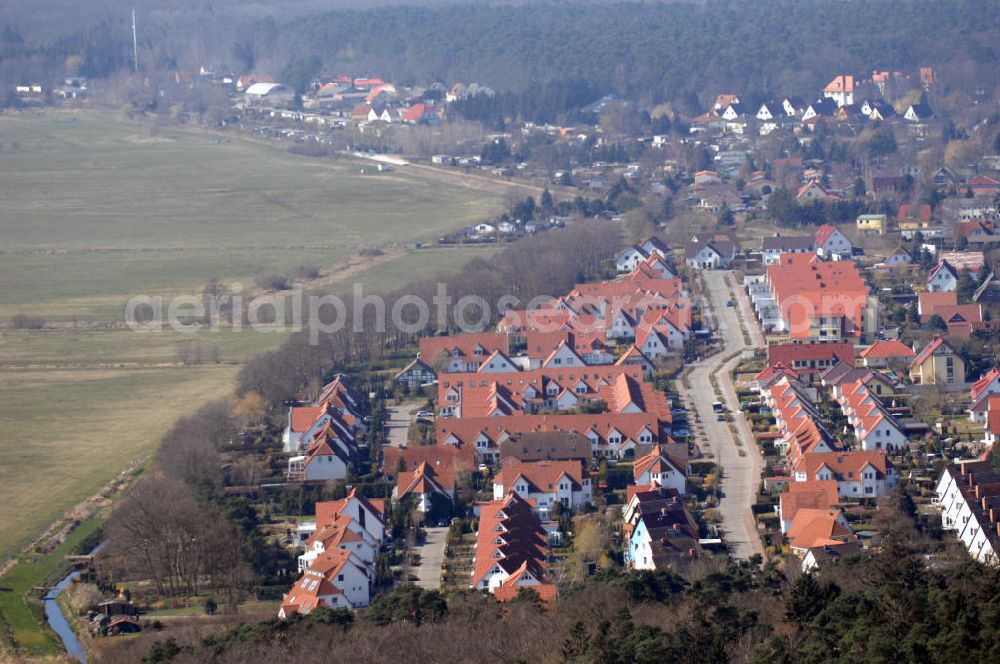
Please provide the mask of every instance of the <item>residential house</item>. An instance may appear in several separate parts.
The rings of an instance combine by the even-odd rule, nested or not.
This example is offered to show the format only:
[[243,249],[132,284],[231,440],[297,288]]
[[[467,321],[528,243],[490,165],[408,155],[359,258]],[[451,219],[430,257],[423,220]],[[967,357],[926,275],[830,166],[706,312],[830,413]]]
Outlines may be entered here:
[[533,503],[535,509],[543,520],[548,519],[556,503],[566,510],[575,511],[592,501],[592,492],[591,481],[585,464],[578,460],[550,461],[522,461],[515,457],[508,457],[502,461],[500,468],[493,480],[493,488],[494,500],[502,500],[504,496],[512,492]]
[[550,431],[533,431],[513,432],[499,444],[499,455],[501,462],[510,457],[523,462],[544,461],[580,461],[583,468],[589,468],[593,455],[591,441],[580,434],[566,431],[552,430]]
[[1000,478],[989,461],[963,461],[946,465],[935,489],[936,503],[941,511],[942,527],[946,530],[954,531],[973,559],[992,566],[1000,565]]
[[862,214],[857,217],[856,222],[856,227],[859,233],[867,235],[874,235],[881,236],[885,234],[887,230],[888,223],[886,214]]
[[616,362],[616,366],[638,366],[642,368],[643,376],[648,379],[654,375],[655,371],[655,367],[652,361],[647,357],[633,344],[622,354]]
[[786,483],[786,490],[779,495],[779,500],[776,511],[780,525],[780,530],[784,535],[788,532],[799,509],[817,509],[826,510],[834,508],[840,500],[836,480],[793,481]]
[[912,239],[918,232],[926,238],[943,236],[943,227],[936,221],[932,220],[932,207],[928,204],[913,205],[909,204],[900,204],[897,214],[897,224],[903,239]]
[[676,491],[680,495],[686,494],[686,484],[688,464],[688,449],[686,444],[664,445],[657,444],[652,446],[649,452],[637,457],[633,463],[634,483],[639,486],[656,486]]
[[700,233],[695,235],[685,248],[685,258],[686,264],[693,268],[702,269],[730,269],[738,251],[738,244],[730,235],[719,233]]
[[811,548],[807,550],[802,562],[802,573],[809,573],[831,562],[864,556],[868,550],[861,541],[848,541],[834,544],[828,544]]
[[981,283],[973,295],[972,300],[974,303],[987,306],[1000,304],[1000,281],[992,270]]
[[419,358],[415,358],[394,376],[395,383],[405,384],[412,388],[422,385],[428,385],[433,383],[437,378],[437,374],[431,366]]
[[788,333],[793,339],[823,341],[859,340],[874,337],[878,327],[878,301],[869,294],[867,284],[852,261],[822,261],[817,256],[795,255],[783,255],[779,264],[767,266],[764,291],[750,295],[759,314],[772,310],[773,322],[769,323],[775,331]]
[[589,441],[592,457],[597,458],[627,458],[634,455],[637,446],[657,443],[664,444],[669,442],[669,413],[665,416],[651,413],[605,413],[601,414],[572,414],[520,415],[507,417],[441,418],[436,421],[436,438],[438,443],[475,449],[476,457],[486,462],[498,460],[504,442],[519,434],[530,433],[561,432],[581,435]]
[[811,549],[822,546],[835,545],[846,542],[854,535],[841,510],[831,509],[819,509],[803,508],[798,510],[795,518],[786,534],[792,551],[799,555],[804,556]]
[[914,384],[952,386],[965,384],[965,365],[963,360],[946,340],[939,336],[926,345],[917,355],[909,366],[910,379]]
[[985,417],[984,436],[983,442],[988,446],[987,455],[993,451],[1000,440],[1000,395],[990,395],[987,399],[987,405]]
[[420,338],[418,358],[440,373],[462,373],[478,371],[484,360],[497,350],[504,354],[509,354],[509,344],[508,335],[501,333],[482,333],[445,336],[425,337]]
[[831,99],[836,103],[838,107],[854,104],[855,82],[854,76],[850,75],[838,75],[823,88],[823,97]]
[[947,261],[941,261],[929,272],[926,282],[927,288],[929,292],[955,291],[957,287],[959,275],[957,270]]
[[902,427],[890,413],[861,377],[853,381],[834,385],[833,394],[853,430],[856,442],[862,450],[888,450],[899,451],[906,447],[908,442]]
[[782,102],[782,108],[786,116],[791,117],[796,117],[802,115],[805,111],[808,105],[802,97],[795,96],[785,98]]
[[780,257],[784,254],[809,253],[815,252],[815,238],[811,236],[789,236],[777,234],[773,236],[763,238],[762,243],[763,260],[765,265],[772,265],[780,263]]
[[984,175],[978,175],[968,179],[966,183],[967,190],[971,191],[974,196],[982,196],[990,198],[994,197],[1000,190],[1000,181]]
[[531,503],[512,492],[502,499],[479,504],[479,519],[470,584],[470,588],[494,592],[506,582],[513,584],[518,579],[524,581],[521,585],[534,587],[543,583],[549,553],[547,543],[548,537]]
[[912,256],[907,250],[902,247],[898,247],[895,251],[888,255],[884,261],[875,265],[876,268],[893,269],[910,268],[913,264]]
[[987,419],[989,400],[991,396],[1000,394],[1000,368],[993,367],[973,383],[970,392],[970,402],[969,411],[971,421],[985,423]]
[[[630,246],[620,254],[616,262],[617,272],[622,273],[629,273],[636,269],[640,263],[646,261],[653,256],[657,256],[665,262],[671,254],[666,244],[654,236],[650,236],[643,243]],[[668,276],[676,276],[674,273]]]
[[684,503],[673,493],[655,491],[636,492],[625,508],[626,519],[624,529],[626,544],[624,548],[624,562],[627,569],[642,570],[670,570],[676,573],[684,572],[691,563],[702,555],[697,524],[685,508]]
[[916,123],[921,123],[931,119],[934,115],[934,114],[930,107],[924,103],[917,103],[909,106],[903,116],[908,121]]
[[836,481],[838,496],[845,498],[877,498],[893,488],[897,480],[894,468],[887,458],[885,451],[873,451],[852,450],[848,451],[820,452],[806,453],[799,464],[793,468],[792,476],[795,482],[812,481]]
[[833,201],[840,198],[829,191],[816,179],[812,179],[798,188],[796,195],[796,201],[802,203],[806,203],[814,201]]
[[853,253],[853,245],[849,239],[838,229],[831,225],[821,225],[817,230],[815,234],[814,243],[817,254],[825,258],[830,257],[835,259],[844,258],[850,258]]
[[881,340],[862,350],[859,354],[863,365],[868,368],[889,369],[899,370],[904,368],[916,357],[916,353],[908,346],[896,339]]
[[768,345],[768,366],[782,364],[794,370],[807,382],[816,382],[823,371],[835,365],[839,361],[854,367],[855,361],[853,344],[846,342],[831,343],[772,343]]
[[399,472],[393,494],[394,501],[399,502],[412,495],[414,502],[414,508],[423,513],[433,512],[435,508],[435,500],[440,504],[450,506],[455,496],[455,481],[454,468],[436,466],[423,462],[413,472],[405,471]]

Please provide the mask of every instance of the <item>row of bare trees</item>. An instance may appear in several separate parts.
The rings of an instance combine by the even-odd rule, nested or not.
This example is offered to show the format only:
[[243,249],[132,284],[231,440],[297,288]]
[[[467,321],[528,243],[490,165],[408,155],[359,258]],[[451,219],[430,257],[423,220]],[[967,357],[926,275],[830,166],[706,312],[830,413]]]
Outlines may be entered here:
[[207,587],[232,591],[250,586],[253,579],[252,570],[242,557],[244,533],[228,519],[221,503],[206,499],[219,494],[222,482],[221,451],[234,440],[238,426],[229,403],[221,401],[207,404],[193,415],[180,419],[164,437],[152,468],[133,488],[112,514],[105,528],[108,545],[102,554],[103,569],[117,580],[141,579],[150,581],[158,595],[196,594]]
[[107,553],[108,569],[119,579],[149,579],[158,595],[192,595],[207,587],[235,589],[248,586],[253,577],[248,565],[241,560],[241,535],[236,527],[228,521],[217,506],[198,501],[188,486],[181,481],[157,471],[140,482],[115,512],[105,531],[110,543]]
[[[615,255],[622,238],[621,225],[610,222],[578,221],[563,229],[523,240],[507,248],[489,260],[475,259],[457,273],[418,281],[383,296],[385,325],[379,326],[379,312],[373,304],[358,308],[356,320],[354,301],[350,296],[345,297],[347,321],[338,332],[316,335],[306,331],[294,335],[278,350],[262,354],[245,364],[238,377],[238,394],[257,393],[271,406],[316,387],[330,368],[378,360],[388,353],[413,344],[419,336],[446,331],[438,326],[438,321],[447,320],[446,329],[456,329],[455,304],[470,295],[483,298],[493,307],[479,323],[484,330],[497,321],[500,312],[495,306],[502,296],[510,296],[522,306],[537,296],[560,296],[584,279],[602,274],[605,263]],[[388,314],[403,297],[415,297],[428,304],[429,316],[425,325],[416,332],[395,327]],[[404,323],[419,323],[415,307],[402,307]],[[434,300],[440,285],[446,286],[450,305]],[[465,321],[472,322],[479,313],[470,311]]]

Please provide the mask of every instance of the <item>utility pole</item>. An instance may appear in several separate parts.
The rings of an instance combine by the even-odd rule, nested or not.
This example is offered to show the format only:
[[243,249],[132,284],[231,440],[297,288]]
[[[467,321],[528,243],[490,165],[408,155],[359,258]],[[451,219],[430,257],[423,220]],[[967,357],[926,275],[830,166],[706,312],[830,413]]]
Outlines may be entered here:
[[133,44],[134,65],[134,69],[137,73],[139,68],[138,65],[137,44],[136,17],[135,10],[133,7],[132,12],[132,22]]

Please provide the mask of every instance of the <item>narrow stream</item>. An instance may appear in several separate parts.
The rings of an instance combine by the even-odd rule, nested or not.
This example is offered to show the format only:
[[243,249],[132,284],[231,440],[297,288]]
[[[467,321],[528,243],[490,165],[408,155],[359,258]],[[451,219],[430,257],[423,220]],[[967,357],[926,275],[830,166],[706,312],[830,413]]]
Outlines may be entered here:
[[82,664],[87,664],[87,652],[80,642],[75,632],[56,601],[57,597],[67,588],[80,573],[79,571],[73,571],[48,592],[45,597],[44,605],[47,622],[59,637],[69,655]]
[[[69,656],[76,659],[80,664],[88,664],[87,653],[77,636],[72,626],[63,613],[55,599],[80,575],[80,571],[74,570],[49,591],[44,598],[44,605],[47,622],[60,639]],[[89,555],[96,555],[104,546],[106,542],[102,542],[91,551]]]

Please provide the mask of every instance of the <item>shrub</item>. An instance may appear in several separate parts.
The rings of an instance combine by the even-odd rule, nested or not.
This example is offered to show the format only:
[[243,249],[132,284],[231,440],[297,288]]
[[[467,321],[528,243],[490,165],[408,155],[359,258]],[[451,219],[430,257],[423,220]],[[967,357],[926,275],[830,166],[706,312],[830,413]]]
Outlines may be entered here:
[[12,328],[18,330],[36,330],[45,328],[46,321],[39,317],[28,316],[28,315],[22,313],[12,315],[11,322]]

